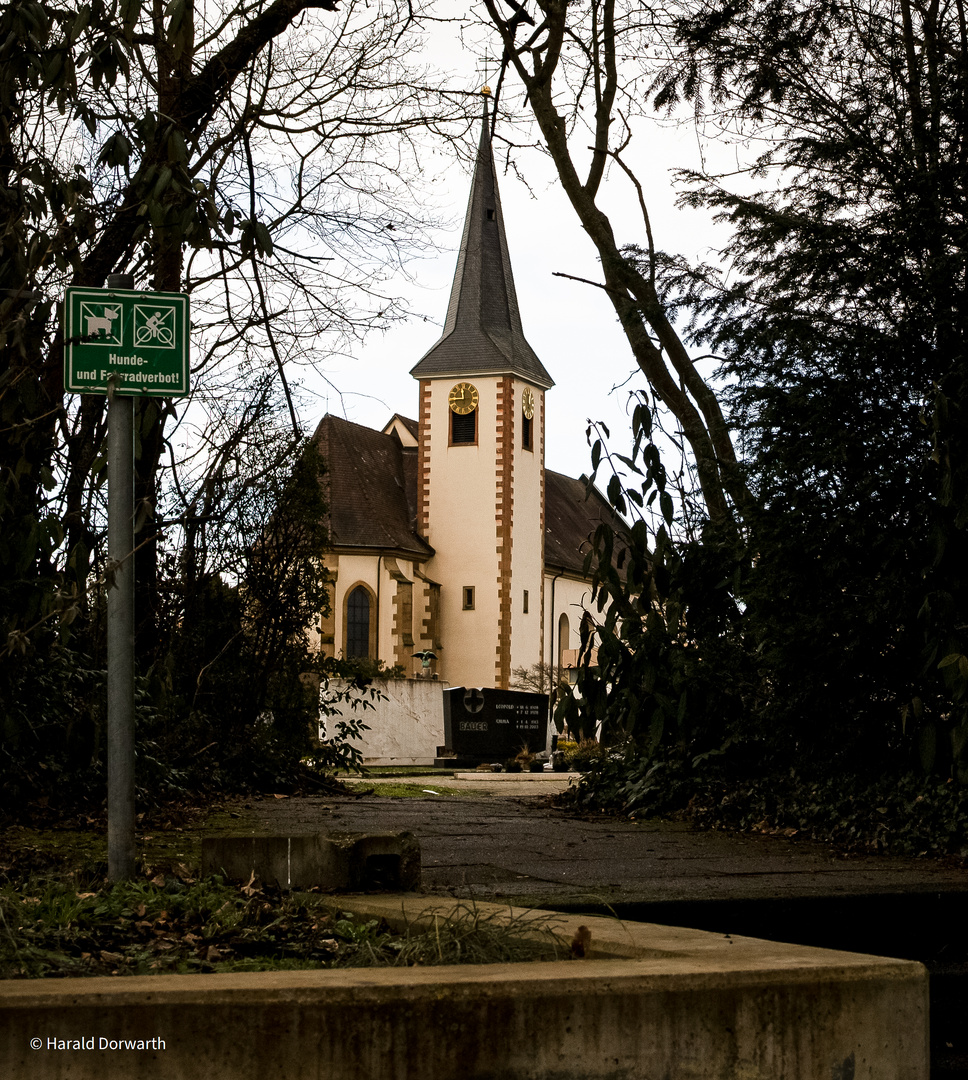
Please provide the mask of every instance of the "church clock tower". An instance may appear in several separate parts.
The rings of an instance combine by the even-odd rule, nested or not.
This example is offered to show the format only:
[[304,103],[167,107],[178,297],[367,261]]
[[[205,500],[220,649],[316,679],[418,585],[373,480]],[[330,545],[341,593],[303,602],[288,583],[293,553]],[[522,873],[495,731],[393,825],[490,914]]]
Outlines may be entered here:
[[544,455],[545,393],[554,383],[524,337],[514,286],[485,110],[482,133],[443,335],[410,372],[420,383],[417,501],[418,531],[437,552],[425,567],[428,576],[440,583],[440,651],[438,670],[442,678],[457,685],[508,688],[513,668],[534,666],[543,655]]

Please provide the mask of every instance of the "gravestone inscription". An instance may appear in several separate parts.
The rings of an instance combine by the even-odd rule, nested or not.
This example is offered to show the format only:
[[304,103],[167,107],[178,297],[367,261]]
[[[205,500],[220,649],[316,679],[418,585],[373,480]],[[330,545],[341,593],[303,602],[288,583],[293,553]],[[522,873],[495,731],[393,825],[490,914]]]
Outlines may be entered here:
[[476,759],[481,762],[499,762],[514,756],[526,746],[532,752],[543,752],[546,748],[548,724],[548,695],[487,688],[454,687],[444,690],[444,714],[446,747],[460,758]]

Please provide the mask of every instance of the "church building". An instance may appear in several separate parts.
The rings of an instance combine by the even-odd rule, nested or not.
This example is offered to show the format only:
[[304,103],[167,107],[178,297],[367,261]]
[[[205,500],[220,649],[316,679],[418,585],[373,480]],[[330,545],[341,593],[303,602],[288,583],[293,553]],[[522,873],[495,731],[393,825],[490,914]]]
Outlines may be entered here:
[[587,497],[585,483],[545,468],[545,420],[553,379],[525,339],[514,285],[488,126],[485,118],[443,334],[410,371],[417,383],[417,420],[396,413],[379,431],[326,414],[313,437],[325,462],[330,544],[324,560],[332,576],[331,613],[321,624],[321,647],[329,656],[370,658],[403,667],[407,675],[429,674],[454,686],[510,688],[515,670],[539,668],[557,679],[568,651],[578,649],[580,624],[591,593],[582,568],[592,534],[601,520],[615,521],[607,503],[596,491]]

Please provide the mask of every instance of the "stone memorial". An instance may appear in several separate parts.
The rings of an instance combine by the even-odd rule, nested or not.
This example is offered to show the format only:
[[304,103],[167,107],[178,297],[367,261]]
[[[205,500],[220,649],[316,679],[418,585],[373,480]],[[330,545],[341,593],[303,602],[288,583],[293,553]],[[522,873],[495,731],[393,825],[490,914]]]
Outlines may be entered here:
[[457,687],[443,690],[445,742],[436,763],[443,766],[459,767],[488,762],[502,762],[517,755],[525,746],[533,753],[545,752],[547,744],[549,709],[548,695],[518,691]]

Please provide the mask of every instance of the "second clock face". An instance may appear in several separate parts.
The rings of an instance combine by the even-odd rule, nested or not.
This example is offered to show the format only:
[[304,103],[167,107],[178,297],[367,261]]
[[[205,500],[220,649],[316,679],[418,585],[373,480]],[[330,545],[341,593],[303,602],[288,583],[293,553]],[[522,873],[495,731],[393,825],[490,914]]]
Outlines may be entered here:
[[450,392],[448,400],[450,409],[457,414],[464,415],[471,413],[478,406],[479,396],[477,389],[471,384],[466,382],[462,382],[455,385]]
[[529,420],[533,418],[535,409],[535,401],[533,393],[529,388],[525,388],[522,395],[522,409],[524,417]]

